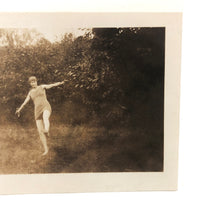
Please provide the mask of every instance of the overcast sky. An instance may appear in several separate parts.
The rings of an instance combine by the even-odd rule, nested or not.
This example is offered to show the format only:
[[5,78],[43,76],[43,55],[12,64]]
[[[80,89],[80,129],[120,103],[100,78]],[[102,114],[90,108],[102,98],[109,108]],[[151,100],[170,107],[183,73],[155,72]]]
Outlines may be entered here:
[[[61,13],[53,14],[47,13],[43,14],[35,13],[29,14],[31,13],[0,13],[0,28],[26,28],[35,29],[39,32],[43,34],[47,39],[53,42],[54,41],[60,38],[60,36],[66,33],[71,33],[75,34],[75,36],[83,35],[85,31],[83,31],[78,28],[83,28],[84,24],[85,23],[81,24],[81,19],[80,19],[78,15],[65,14]],[[80,21],[77,25],[76,21]]]

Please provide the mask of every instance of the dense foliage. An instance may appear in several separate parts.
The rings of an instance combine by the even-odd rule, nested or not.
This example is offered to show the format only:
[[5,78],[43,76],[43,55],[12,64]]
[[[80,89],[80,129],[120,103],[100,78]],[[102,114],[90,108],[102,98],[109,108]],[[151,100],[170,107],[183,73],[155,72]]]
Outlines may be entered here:
[[33,30],[10,30],[0,29],[0,40],[3,45],[0,48],[0,122],[3,123],[13,122],[17,123],[28,124],[33,121],[33,109],[31,103],[23,110],[22,115],[18,120],[14,114],[16,109],[24,100],[29,90],[29,86],[27,81],[29,76],[35,75],[38,79],[38,84],[46,84],[64,80],[67,80],[66,84],[61,87],[51,89],[47,92],[48,98],[53,108],[53,121],[68,124],[95,123],[109,127],[116,124],[147,125],[153,125],[155,122],[161,129],[163,125],[164,79],[164,46],[165,28],[94,28],[91,30],[87,30],[83,36],[76,37],[72,34],[65,34],[60,41],[52,43]]

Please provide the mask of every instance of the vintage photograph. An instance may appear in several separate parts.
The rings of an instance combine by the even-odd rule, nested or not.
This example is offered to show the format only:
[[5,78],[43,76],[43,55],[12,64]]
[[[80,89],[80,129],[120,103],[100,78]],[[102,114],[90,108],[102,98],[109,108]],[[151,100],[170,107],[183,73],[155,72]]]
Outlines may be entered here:
[[88,172],[120,172],[149,171],[163,171],[163,163],[164,81],[165,28],[157,27],[130,27],[126,28],[117,27],[113,28],[91,28],[79,29],[75,32],[66,31],[54,40],[45,36],[39,29],[0,29],[1,43],[0,53],[1,57],[0,67],[1,73],[1,126],[0,130],[1,140],[1,152],[0,157],[1,163],[0,174],[9,174]]
[[0,29],[1,49],[0,47],[1,92],[0,113],[1,111],[0,144],[1,148],[0,159],[1,164],[0,169],[1,174],[57,173],[82,172],[128,172],[163,171],[163,151],[164,93],[164,67],[165,45],[165,27],[127,27],[97,28],[80,28],[74,31],[66,30],[58,36],[50,32],[46,33],[54,37],[48,37],[38,29],[20,28]]
[[[166,54],[166,47],[169,48],[166,38],[168,29],[161,23],[145,25],[144,23],[127,26],[118,25],[98,24],[91,23],[73,26],[67,22],[67,27],[65,21],[71,21],[69,15],[62,15],[38,13],[26,14],[9,14],[7,19],[9,26],[4,25],[0,27],[0,147],[0,175],[61,174],[78,174],[93,173],[97,174],[124,173],[159,173],[168,172],[165,166],[170,156],[164,157],[169,144],[169,135],[164,129],[166,108],[170,104],[166,100],[166,88],[169,72],[166,68],[169,54]],[[13,20],[17,16],[17,23]]]

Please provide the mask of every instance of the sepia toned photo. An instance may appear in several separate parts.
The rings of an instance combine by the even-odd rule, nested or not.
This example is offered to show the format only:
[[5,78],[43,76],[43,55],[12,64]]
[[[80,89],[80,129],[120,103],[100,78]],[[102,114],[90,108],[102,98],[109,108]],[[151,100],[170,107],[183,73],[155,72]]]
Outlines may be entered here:
[[[100,25],[95,19],[99,19],[102,15],[94,14],[34,13],[4,14],[0,16],[8,21],[0,28],[0,93],[1,98],[0,105],[0,175],[27,176],[48,176],[47,182],[55,175],[86,176],[90,174],[104,177],[108,175],[121,174],[127,176],[134,174],[165,173],[168,156],[165,157],[170,140],[166,131],[165,115],[167,102],[168,71],[167,32],[167,23],[148,24],[123,24],[107,24],[104,19]],[[95,22],[90,21],[85,24],[87,17],[93,18]],[[129,16],[132,20],[137,16],[136,21],[143,15],[134,16]],[[89,188],[83,191],[95,191],[95,189]],[[103,19],[109,18],[112,14],[107,14]],[[75,24],[69,23],[72,18]],[[178,135],[174,134],[175,142]],[[127,15],[121,17],[127,20]],[[18,22],[13,21],[17,16]],[[65,192],[73,191],[73,189],[66,190]],[[65,191],[61,190],[54,190],[58,192]],[[177,144],[173,147],[177,150]],[[156,14],[152,19],[157,18]],[[177,159],[173,160],[177,164]]]

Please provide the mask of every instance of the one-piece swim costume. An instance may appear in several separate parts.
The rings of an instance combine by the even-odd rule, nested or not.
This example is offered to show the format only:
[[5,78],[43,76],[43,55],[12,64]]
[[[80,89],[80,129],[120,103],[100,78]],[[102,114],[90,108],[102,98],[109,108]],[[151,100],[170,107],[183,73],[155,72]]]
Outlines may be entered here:
[[48,110],[51,114],[51,107],[46,97],[46,93],[45,89],[41,86],[39,86],[36,88],[31,90],[30,92],[30,96],[33,101],[34,105],[35,120],[42,119],[44,110]]

